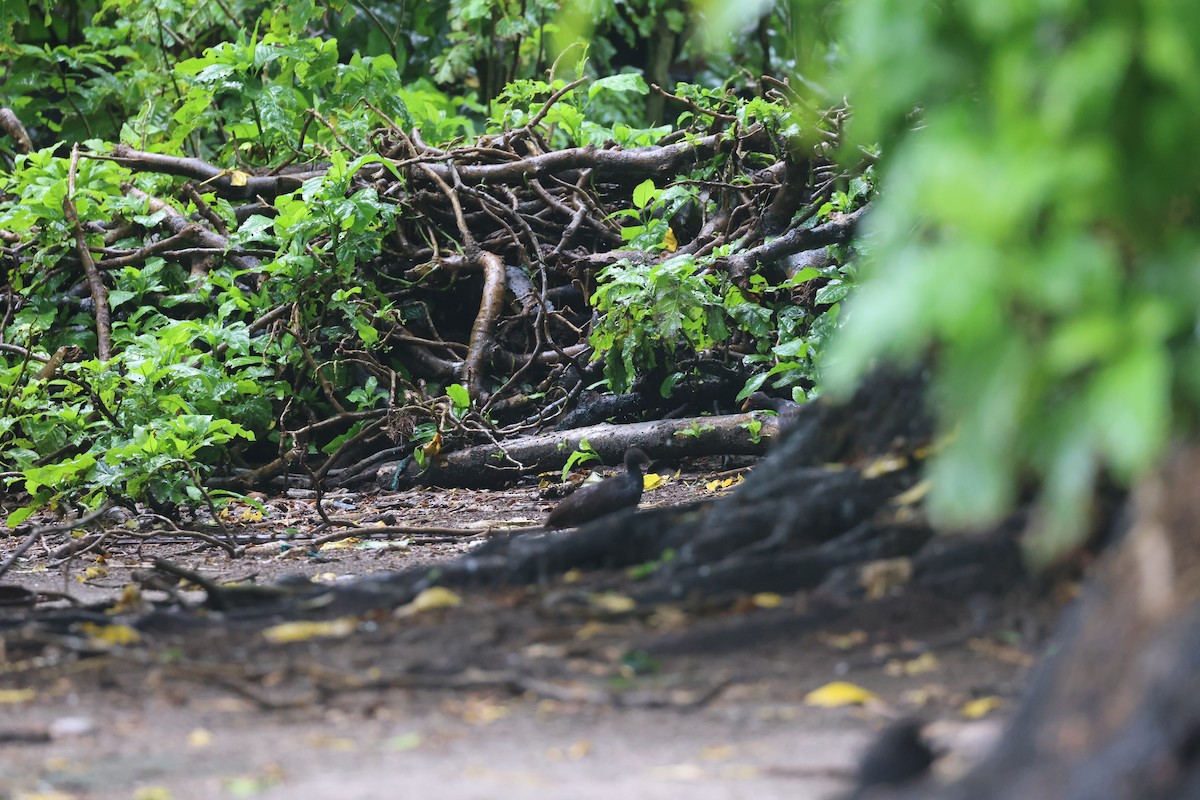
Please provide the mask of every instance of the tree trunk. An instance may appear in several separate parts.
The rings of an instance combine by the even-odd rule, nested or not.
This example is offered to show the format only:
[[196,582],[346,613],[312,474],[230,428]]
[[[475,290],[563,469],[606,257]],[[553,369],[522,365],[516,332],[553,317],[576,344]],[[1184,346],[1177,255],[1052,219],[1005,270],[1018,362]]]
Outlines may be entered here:
[[1200,798],[1200,491],[1200,446],[1194,445],[1177,453],[1134,493],[1124,538],[1105,556],[1080,602],[1064,622],[1056,651],[1036,672],[1022,706],[996,750],[974,772],[934,797],[944,800],[1028,800],[1032,798],[1062,800]]

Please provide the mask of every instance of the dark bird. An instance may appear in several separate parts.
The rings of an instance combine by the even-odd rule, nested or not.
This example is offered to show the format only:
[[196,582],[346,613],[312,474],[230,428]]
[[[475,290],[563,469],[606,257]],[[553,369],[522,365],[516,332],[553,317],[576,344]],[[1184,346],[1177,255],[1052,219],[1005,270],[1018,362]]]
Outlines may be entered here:
[[747,397],[742,406],[742,411],[763,410],[768,410],[776,412],[781,427],[788,426],[795,422],[799,417],[800,413],[804,406],[792,401],[769,395],[763,392],[755,392]]
[[924,737],[922,720],[907,717],[886,727],[866,749],[861,759],[857,773],[857,791],[855,797],[862,796],[863,792],[878,787],[890,787],[907,783],[925,775],[935,760],[938,754]]
[[637,505],[643,492],[643,468],[651,462],[643,451],[632,446],[626,452],[624,458],[626,470],[601,482],[582,487],[560,502],[550,513],[544,526],[549,529],[577,526],[610,513]]

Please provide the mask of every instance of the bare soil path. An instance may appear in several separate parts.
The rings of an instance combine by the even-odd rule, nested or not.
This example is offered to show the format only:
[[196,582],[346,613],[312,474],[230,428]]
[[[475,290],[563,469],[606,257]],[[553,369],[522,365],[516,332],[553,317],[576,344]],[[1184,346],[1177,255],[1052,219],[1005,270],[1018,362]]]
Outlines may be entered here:
[[[362,798],[435,796],[450,798],[824,798],[844,792],[857,755],[874,730],[898,715],[912,712],[936,721],[930,732],[954,751],[938,768],[953,774],[980,748],[1018,692],[1033,653],[1017,634],[1047,612],[1013,600],[990,611],[988,626],[967,635],[973,611],[919,596],[872,602],[816,629],[801,623],[805,597],[760,598],[732,611],[671,610],[636,618],[594,604],[606,587],[602,579],[529,591],[479,592],[459,606],[405,617],[386,612],[358,621],[352,634],[280,644],[264,640],[260,626],[217,626],[149,633],[139,646],[76,658],[67,637],[41,650],[42,660],[20,658],[30,643],[11,628],[0,651],[0,798]],[[447,560],[470,550],[488,534],[431,542],[348,541],[313,552],[298,545],[317,519],[309,497],[266,500],[267,517],[242,526],[265,539],[239,560],[187,543],[127,542],[53,568],[45,551],[33,550],[3,581],[43,591],[65,591],[86,602],[115,596],[158,555],[218,580],[247,579],[270,584],[289,574],[330,582]],[[404,525],[454,526],[537,523],[550,505],[535,487],[504,491],[420,490],[388,495],[329,495],[340,516],[373,515],[390,508]],[[644,497],[643,505],[676,503],[717,491],[714,468],[680,474]],[[843,679],[875,694],[867,704],[822,709],[805,702],[810,691]],[[963,717],[968,702],[981,699],[999,709],[978,722]],[[265,541],[268,531],[296,531],[288,542]],[[17,541],[0,537],[0,561]],[[0,609],[7,620],[24,612]]]

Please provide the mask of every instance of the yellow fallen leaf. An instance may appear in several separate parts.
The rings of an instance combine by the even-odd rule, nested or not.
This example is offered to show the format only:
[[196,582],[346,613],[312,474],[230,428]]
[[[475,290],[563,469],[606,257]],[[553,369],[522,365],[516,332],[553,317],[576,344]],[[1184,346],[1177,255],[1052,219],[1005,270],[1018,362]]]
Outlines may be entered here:
[[910,677],[935,671],[940,667],[938,660],[932,652],[926,652],[916,658],[906,660],[894,659],[888,662],[884,667],[885,674],[895,677],[906,676]]
[[36,690],[32,688],[18,689],[0,690],[0,704],[13,704],[27,702],[36,698]]
[[946,689],[937,687],[931,687],[927,685],[916,689],[909,689],[902,693],[901,698],[904,705],[916,708],[924,708],[937,699],[944,697]]
[[223,522],[240,523],[247,523],[261,521],[264,517],[263,511],[251,504],[236,502],[230,502],[218,512],[218,516]]
[[213,736],[210,730],[202,728],[197,728],[189,732],[186,739],[188,746],[195,748],[204,748],[210,746],[213,740]]
[[459,717],[466,723],[470,725],[486,725],[507,717],[510,713],[510,708],[506,705],[490,698],[479,696],[472,696],[462,701],[452,700],[443,705],[446,711]]
[[360,541],[357,537],[349,537],[344,539],[327,542],[321,545],[320,550],[323,551],[327,550],[350,549]]
[[590,601],[593,607],[608,613],[618,614],[631,612],[636,609],[637,603],[633,598],[613,592],[607,592],[591,596]]
[[808,705],[826,708],[836,708],[851,705],[861,705],[878,698],[875,694],[861,687],[851,683],[838,681],[829,683],[810,692],[804,697],[804,702]]
[[80,624],[80,629],[87,635],[90,643],[94,645],[129,645],[140,641],[140,635],[137,630],[125,625],[106,625],[88,622]]
[[409,603],[397,609],[394,615],[402,617],[412,616],[422,612],[436,609],[456,607],[462,604],[462,598],[454,592],[444,587],[432,587],[423,591]]
[[442,438],[439,430],[429,442],[421,446],[421,450],[426,459],[431,459],[440,452],[442,444]]
[[913,575],[913,566],[910,559],[901,557],[892,559],[883,559],[863,565],[860,569],[859,575],[860,583],[866,591],[867,598],[873,600],[880,599],[892,594],[894,590],[908,583]]
[[590,741],[586,740],[577,740],[565,748],[555,746],[550,748],[547,752],[547,756],[548,760],[556,762],[567,761],[579,761],[592,753],[592,745]]
[[733,745],[725,744],[703,748],[700,752],[700,758],[705,761],[727,761],[734,757],[735,753]]
[[595,638],[605,636],[610,636],[624,632],[624,627],[596,620],[590,620],[578,628],[574,634],[574,638],[580,641],[586,641]]
[[726,479],[716,479],[705,484],[705,489],[709,492],[714,492],[729,488],[738,480],[734,478],[728,478]]
[[146,786],[135,789],[133,796],[134,800],[171,800],[172,796],[171,792],[166,787],[160,786]]
[[672,253],[676,252],[678,245],[677,240],[672,228],[668,227],[667,231],[662,241],[663,248],[668,252]]
[[979,719],[985,716],[1004,705],[1004,700],[996,696],[986,696],[964,704],[960,711],[963,716],[969,719]]
[[149,610],[149,604],[143,597],[139,587],[135,584],[127,584],[122,587],[121,593],[117,601],[108,613],[112,615],[131,613],[137,613]]
[[104,567],[98,566],[93,566],[85,569],[81,576],[77,579],[81,582],[83,582],[103,578],[108,575],[107,571]]
[[246,186],[250,176],[248,173],[236,169],[228,171],[231,185],[237,187]]
[[771,592],[760,592],[752,596],[752,603],[757,607],[767,609],[776,608],[782,605],[784,601],[783,597],[777,593]]
[[686,612],[676,606],[664,605],[657,608],[650,616],[647,621],[650,626],[657,630],[676,630],[684,628],[689,623],[689,618]]
[[667,482],[667,478],[661,474],[655,473],[648,473],[643,476],[643,486],[645,490],[653,490],[659,488]]
[[344,638],[356,630],[358,622],[355,617],[345,617],[327,621],[302,621],[282,623],[268,628],[262,632],[263,638],[272,643],[279,644],[304,641],[315,638]]
[[317,747],[337,752],[354,752],[358,750],[358,744],[354,739],[347,737],[335,737],[321,734],[310,738],[309,743],[311,747]]
[[861,645],[867,642],[868,636],[866,632],[861,630],[855,630],[845,634],[832,634],[820,631],[817,635],[817,639],[824,644],[838,650],[847,650]]

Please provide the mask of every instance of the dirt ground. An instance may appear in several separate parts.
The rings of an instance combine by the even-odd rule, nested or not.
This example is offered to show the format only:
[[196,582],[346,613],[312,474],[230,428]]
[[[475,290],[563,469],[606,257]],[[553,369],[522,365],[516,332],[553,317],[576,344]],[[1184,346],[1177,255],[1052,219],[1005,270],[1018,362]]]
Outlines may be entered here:
[[[731,610],[663,609],[651,615],[628,614],[612,600],[620,576],[466,596],[461,605],[412,614],[384,612],[353,619],[349,627],[282,643],[265,638],[262,625],[207,625],[144,631],[139,641],[98,644],[71,628],[57,635],[9,626],[0,651],[0,799],[65,798],[359,798],[440,796],[450,798],[830,798],[846,792],[857,756],[874,731],[898,715],[917,714],[933,722],[929,733],[951,752],[937,764],[940,779],[959,772],[985,749],[1016,697],[1041,637],[1030,633],[1047,614],[1014,598],[989,611],[981,628],[978,611],[919,596],[877,601],[815,627],[805,613],[805,597],[759,597]],[[479,533],[346,540],[315,549],[307,545],[318,519],[307,493],[265,500],[263,520],[249,506],[229,510],[247,555],[233,560],[210,546],[161,534],[149,538],[115,535],[100,553],[55,560],[57,541],[32,549],[0,581],[89,603],[118,597],[157,556],[217,579],[271,583],[295,574],[332,583],[452,559],[486,540],[488,527],[536,524],[552,504],[535,485],[501,492],[432,489],[377,495],[326,495],[329,515],[391,524],[463,528]],[[642,505],[671,504],[728,490],[712,482],[734,476],[714,466],[676,475],[644,497]],[[863,702],[822,708],[809,693],[839,680],[868,691]],[[20,541],[0,536],[0,564]],[[0,608],[0,621],[20,619],[29,609]],[[141,606],[167,595],[143,588]],[[184,600],[204,594],[177,589]],[[58,602],[47,596],[38,613]]]

